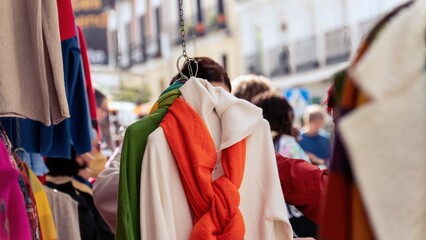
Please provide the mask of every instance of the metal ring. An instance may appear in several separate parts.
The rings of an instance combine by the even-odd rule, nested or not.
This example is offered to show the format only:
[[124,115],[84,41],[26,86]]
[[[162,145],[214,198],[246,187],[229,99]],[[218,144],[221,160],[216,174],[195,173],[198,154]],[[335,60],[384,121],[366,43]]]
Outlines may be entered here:
[[21,160],[25,161],[27,159],[28,155],[28,153],[24,148],[20,147],[18,149],[17,147],[14,151],[16,155],[18,155],[19,158],[18,152],[19,154],[20,150],[23,154],[23,158]]

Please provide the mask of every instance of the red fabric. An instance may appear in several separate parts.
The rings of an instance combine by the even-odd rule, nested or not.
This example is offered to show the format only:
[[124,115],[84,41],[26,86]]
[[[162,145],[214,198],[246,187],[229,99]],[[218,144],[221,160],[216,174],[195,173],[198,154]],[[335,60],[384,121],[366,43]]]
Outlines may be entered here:
[[37,177],[42,184],[45,184],[46,180],[46,175],[42,175],[44,176],[37,176]]
[[221,161],[224,171],[224,175],[212,182],[212,173],[216,165],[217,157],[215,146],[208,130],[201,118],[195,112],[184,100],[178,98],[172,105],[160,125],[163,129],[167,140],[176,160],[187,199],[194,216],[194,224],[190,239],[211,240],[209,239],[228,240],[235,240],[244,239],[245,229],[243,217],[239,209],[240,197],[238,190],[242,182],[245,165],[246,143],[245,139],[223,150]]
[[71,0],[57,0],[58,14],[59,20],[59,24],[61,41],[63,41],[72,38],[76,36],[74,15],[72,7]]
[[293,205],[312,221],[316,223],[318,222],[318,214],[328,180],[328,170],[321,170],[317,167],[303,160],[286,158],[277,153],[276,153],[279,175],[283,193],[287,204]]
[[[96,103],[95,93],[93,88],[92,83],[90,68],[90,63],[88,58],[87,47],[83,32],[80,27],[80,26],[77,27],[78,31],[78,36],[81,54],[83,66],[85,83],[88,99],[89,106],[92,122],[96,122],[97,120]],[[97,128],[98,135],[100,135],[100,130],[101,129]]]

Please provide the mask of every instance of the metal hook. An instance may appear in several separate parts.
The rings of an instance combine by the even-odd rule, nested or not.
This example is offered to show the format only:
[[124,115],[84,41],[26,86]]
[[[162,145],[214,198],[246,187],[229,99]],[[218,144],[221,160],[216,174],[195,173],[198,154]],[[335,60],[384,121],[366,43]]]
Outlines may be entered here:
[[23,156],[21,160],[24,161],[27,159],[28,155],[28,153],[24,148],[20,147],[18,149],[17,147],[14,151],[17,156],[20,157],[18,153],[21,152],[24,154],[21,156]]
[[[181,70],[180,66],[179,65],[180,60],[183,56],[184,57],[186,56],[182,55],[180,56],[179,56],[177,60],[176,67],[181,77],[181,79],[188,79],[188,77],[184,75],[182,71]],[[184,63],[185,65],[185,62],[188,60],[185,60]]]
[[[176,67],[182,79],[189,79],[189,77],[195,77],[197,77],[199,67],[198,66],[198,61],[194,58],[188,58],[183,55],[181,55],[177,60]],[[189,71],[190,76],[188,77],[184,74],[183,73],[179,65],[181,58],[186,58],[184,62],[184,66],[186,63]],[[195,73],[194,75],[191,63],[192,61],[195,63],[196,67]]]

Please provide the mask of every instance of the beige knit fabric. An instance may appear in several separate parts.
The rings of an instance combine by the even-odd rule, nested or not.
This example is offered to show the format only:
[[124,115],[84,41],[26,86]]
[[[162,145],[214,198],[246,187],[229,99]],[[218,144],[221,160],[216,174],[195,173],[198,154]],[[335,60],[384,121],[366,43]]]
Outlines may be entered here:
[[49,203],[54,220],[56,229],[58,236],[58,240],[81,240],[80,231],[79,221],[78,214],[78,203],[68,195],[64,193],[60,192],[55,189],[52,189],[45,186],[44,189],[46,193]]
[[70,116],[65,92],[63,67],[56,0],[15,0],[11,1],[0,1],[0,21],[2,28],[0,32],[0,117],[10,116],[14,117],[27,118],[42,122],[46,125],[56,124]]
[[426,109],[426,41],[425,37],[426,27],[426,0],[417,0],[411,8],[402,11],[383,31],[354,71],[356,81],[359,87],[371,97],[372,101],[344,118],[340,123],[339,128],[352,160],[351,162],[357,182],[376,236],[380,239],[392,240],[409,239],[424,239],[426,235]]

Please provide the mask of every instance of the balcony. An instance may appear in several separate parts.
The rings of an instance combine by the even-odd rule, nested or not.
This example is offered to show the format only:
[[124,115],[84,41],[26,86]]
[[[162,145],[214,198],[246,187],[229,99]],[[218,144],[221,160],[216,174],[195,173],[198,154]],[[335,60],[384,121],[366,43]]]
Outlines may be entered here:
[[310,38],[303,39],[295,42],[294,45],[293,53],[291,55],[292,58],[294,58],[295,66],[296,71],[299,72],[309,71],[318,68],[319,66],[318,58],[317,53],[317,41],[316,37],[308,37]]
[[[187,39],[199,38],[222,29],[227,29],[226,14],[219,14],[218,7],[214,5],[214,7],[207,8],[202,10],[203,22],[197,22],[197,16],[195,15],[188,17],[184,20],[185,26],[185,31]],[[167,32],[171,39],[171,43],[178,46],[181,42],[181,31],[179,23],[175,23],[177,24],[172,24],[167,27]]]
[[326,64],[329,65],[347,61],[349,59],[351,52],[351,42],[350,29],[346,27],[325,33],[326,55]]
[[247,67],[247,71],[251,74],[262,75],[266,75],[263,71],[262,56],[261,52],[246,56],[245,59]]
[[290,58],[290,54],[289,47],[286,45],[283,46],[274,48],[266,52],[266,58],[268,70],[268,76],[273,78],[274,77],[282,76],[287,75],[291,73]]
[[139,45],[132,48],[130,53],[132,66],[134,64],[136,64],[145,63],[147,60],[152,59],[159,58],[162,56],[161,45],[161,38],[160,36],[156,36],[149,40],[144,40],[143,43],[139,44]]

